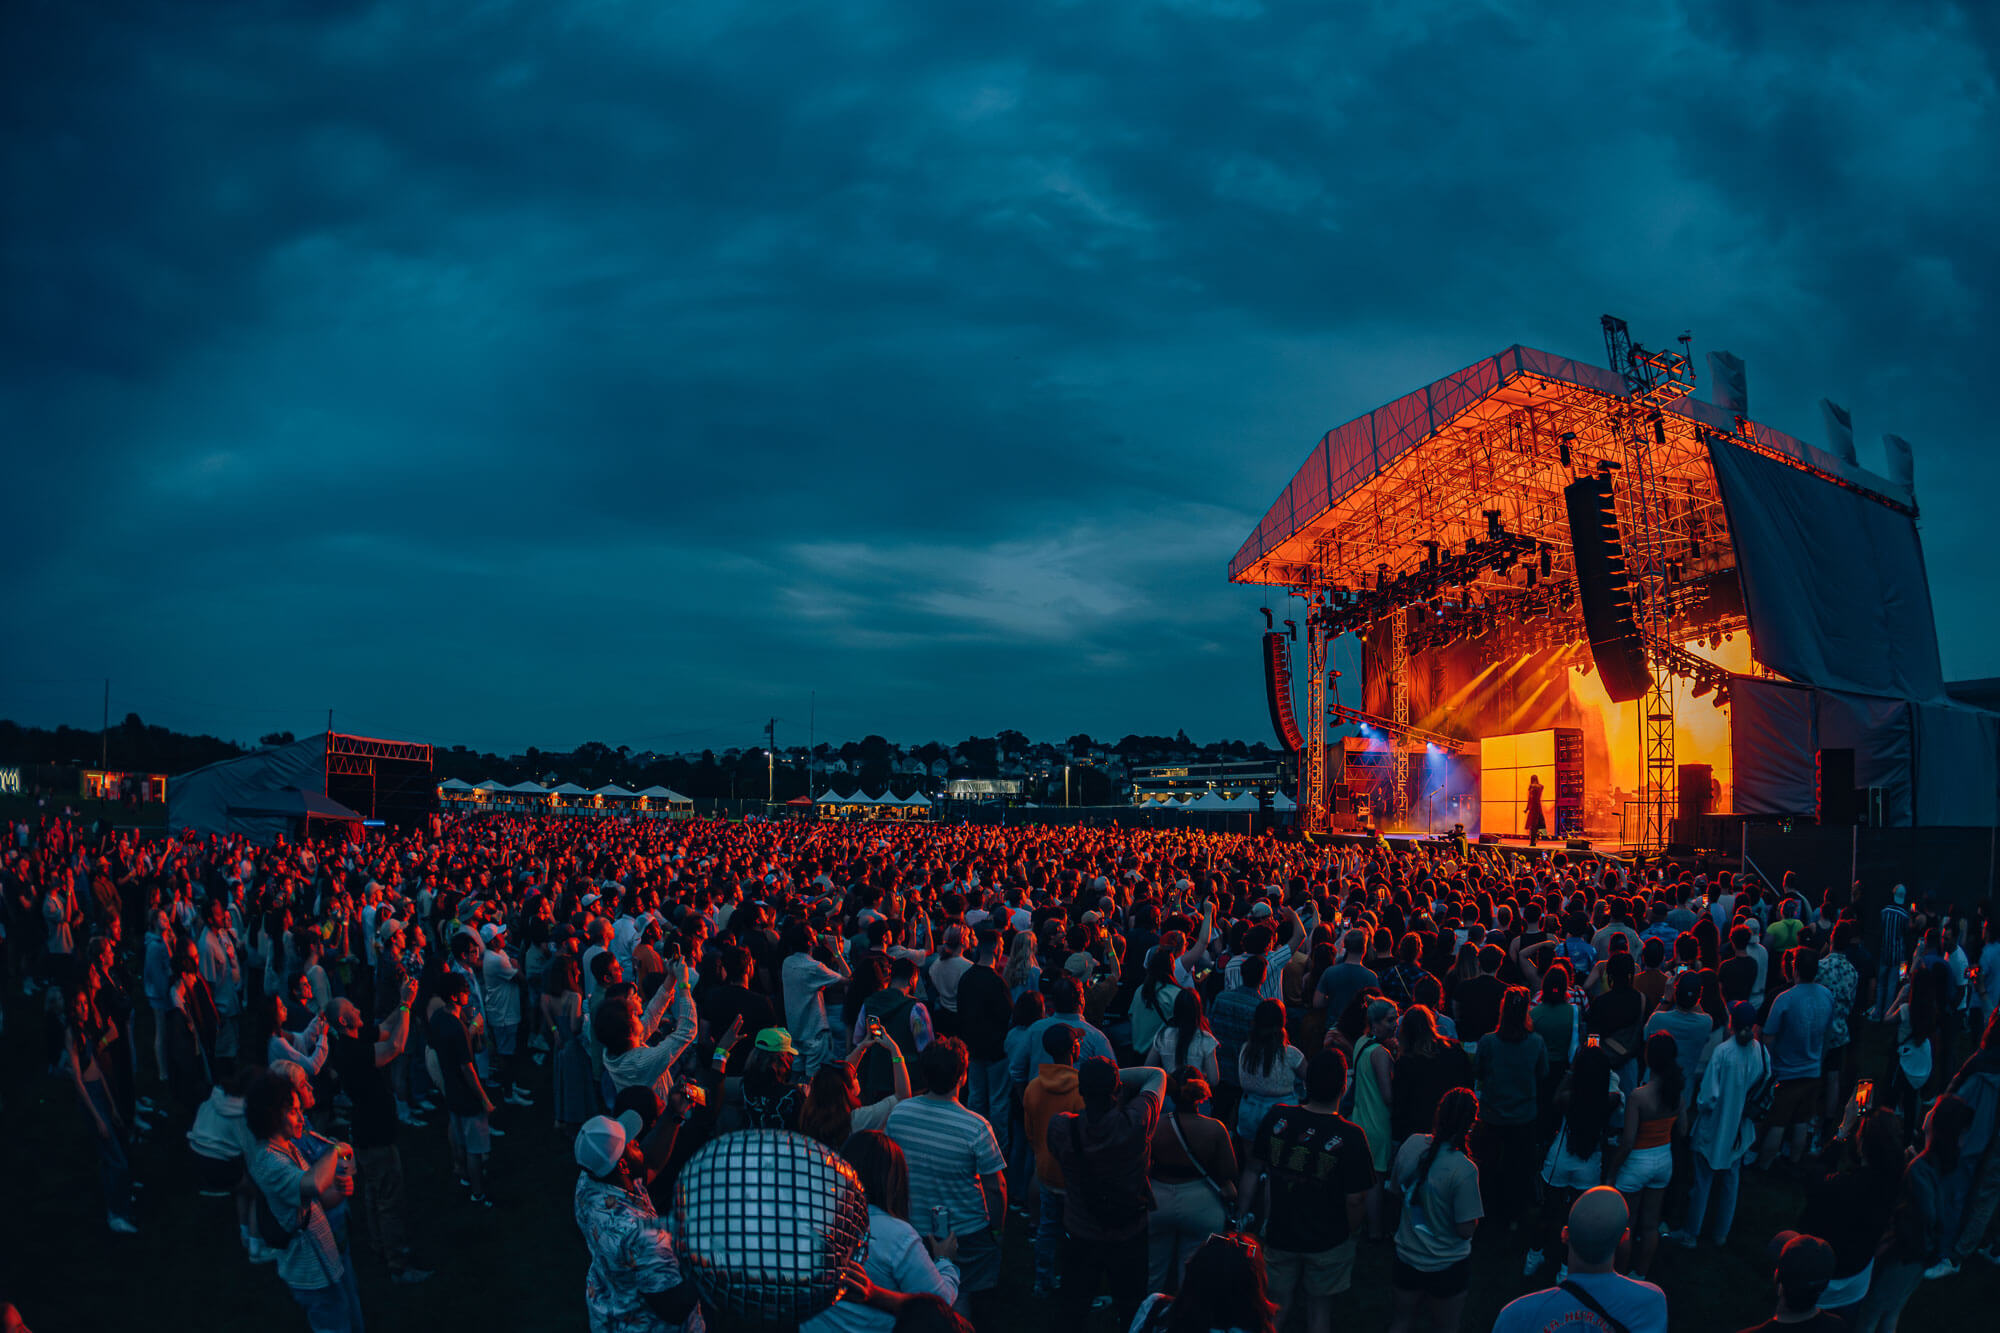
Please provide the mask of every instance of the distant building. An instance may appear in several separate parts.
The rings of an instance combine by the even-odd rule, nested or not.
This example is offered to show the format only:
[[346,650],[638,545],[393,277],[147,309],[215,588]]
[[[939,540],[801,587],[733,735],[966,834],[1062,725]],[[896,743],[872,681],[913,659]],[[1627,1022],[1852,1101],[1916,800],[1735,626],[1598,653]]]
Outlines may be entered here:
[[1208,791],[1255,797],[1287,790],[1296,783],[1289,764],[1276,759],[1191,762],[1135,767],[1131,770],[1131,797],[1134,805],[1163,796],[1198,795]]

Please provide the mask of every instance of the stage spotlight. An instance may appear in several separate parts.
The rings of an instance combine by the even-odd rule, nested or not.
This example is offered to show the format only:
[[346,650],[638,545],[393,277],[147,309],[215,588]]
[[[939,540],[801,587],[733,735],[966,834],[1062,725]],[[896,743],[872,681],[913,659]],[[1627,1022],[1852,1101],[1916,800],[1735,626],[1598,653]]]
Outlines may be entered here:
[[1712,679],[1704,678],[1695,684],[1691,692],[1691,697],[1698,698],[1703,697],[1713,692],[1716,687]]
[[1550,576],[1552,572],[1552,549],[1544,544],[1539,551],[1539,567],[1541,575],[1545,578]]
[[1571,465],[1571,443],[1576,437],[1574,432],[1566,432],[1561,435],[1559,449],[1561,466],[1567,470]]

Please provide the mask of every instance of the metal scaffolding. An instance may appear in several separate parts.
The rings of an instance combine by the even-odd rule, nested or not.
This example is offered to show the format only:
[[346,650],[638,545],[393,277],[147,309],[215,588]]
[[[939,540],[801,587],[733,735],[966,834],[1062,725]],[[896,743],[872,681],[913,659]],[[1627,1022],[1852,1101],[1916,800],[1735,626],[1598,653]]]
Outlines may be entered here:
[[1391,615],[1391,643],[1389,661],[1393,720],[1399,731],[1391,738],[1394,747],[1392,808],[1394,821],[1400,827],[1406,822],[1410,806],[1409,777],[1409,756],[1407,732],[1410,723],[1407,637],[1408,609],[1399,609]]
[[1607,314],[1602,321],[1610,363],[1625,379],[1628,398],[1613,405],[1607,415],[1627,441],[1624,476],[1631,500],[1624,541],[1638,623],[1648,651],[1649,689],[1639,701],[1640,781],[1637,836],[1625,840],[1644,851],[1662,851],[1669,839],[1676,781],[1675,715],[1672,655],[1663,648],[1671,643],[1672,557],[1676,547],[1658,452],[1666,451],[1668,438],[1664,408],[1693,389],[1692,371],[1686,353],[1651,353],[1633,345],[1624,321]]
[[1328,636],[1317,606],[1309,606],[1307,617],[1307,718],[1302,785],[1299,807],[1300,827],[1311,832],[1324,832],[1331,826],[1330,786],[1327,769],[1326,737]]

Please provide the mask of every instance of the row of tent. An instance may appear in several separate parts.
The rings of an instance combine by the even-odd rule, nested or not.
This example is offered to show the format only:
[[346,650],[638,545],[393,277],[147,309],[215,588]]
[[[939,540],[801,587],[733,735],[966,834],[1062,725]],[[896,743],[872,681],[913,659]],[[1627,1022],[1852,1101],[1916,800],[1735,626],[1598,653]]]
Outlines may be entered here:
[[[1214,790],[1208,790],[1198,796],[1188,793],[1152,792],[1141,796],[1141,803],[1170,805],[1189,810],[1244,812],[1259,809],[1259,803],[1255,794],[1243,793],[1231,799]],[[1296,810],[1296,802],[1280,790],[1273,795],[1271,810],[1275,812],[1291,812]]]
[[860,790],[849,796],[839,796],[830,791],[813,800],[816,806],[845,808],[852,807],[884,807],[909,809],[930,808],[933,803],[921,793],[915,792],[904,798],[896,798],[891,791],[886,790],[879,796],[870,796]]
[[526,797],[535,802],[558,798],[565,804],[575,804],[575,798],[582,797],[602,802],[633,802],[643,806],[692,807],[691,799],[667,787],[656,785],[635,792],[612,783],[593,790],[567,781],[551,789],[532,782],[508,785],[489,779],[475,784],[454,777],[438,784],[440,797],[450,800],[481,800],[516,803],[512,798]]

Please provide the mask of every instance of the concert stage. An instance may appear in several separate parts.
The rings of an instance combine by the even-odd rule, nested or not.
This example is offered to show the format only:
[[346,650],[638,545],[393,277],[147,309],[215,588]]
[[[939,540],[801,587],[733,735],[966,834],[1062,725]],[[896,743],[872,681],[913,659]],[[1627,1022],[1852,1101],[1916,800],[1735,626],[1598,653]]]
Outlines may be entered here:
[[[1522,835],[1535,815],[1553,835],[1584,835],[1605,848],[1652,852],[1713,844],[1725,814],[1896,827],[1991,828],[2000,822],[2000,715],[1950,695],[1941,674],[1907,444],[1885,436],[1888,477],[1860,468],[1844,413],[1830,411],[1827,450],[1750,420],[1741,361],[1712,353],[1717,401],[1697,401],[1687,338],[1675,352],[1648,352],[1610,316],[1602,320],[1609,369],[1516,345],[1416,391],[1323,436],[1228,566],[1231,581],[1280,589],[1300,603],[1267,615],[1263,660],[1274,729],[1299,760],[1301,829],[1329,834],[1367,819],[1394,830],[1465,826]],[[1331,673],[1330,645],[1348,632],[1361,640],[1359,683]],[[1302,709],[1293,710],[1291,674],[1303,627]],[[1360,736],[1329,737],[1345,723]]]

